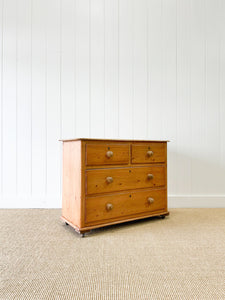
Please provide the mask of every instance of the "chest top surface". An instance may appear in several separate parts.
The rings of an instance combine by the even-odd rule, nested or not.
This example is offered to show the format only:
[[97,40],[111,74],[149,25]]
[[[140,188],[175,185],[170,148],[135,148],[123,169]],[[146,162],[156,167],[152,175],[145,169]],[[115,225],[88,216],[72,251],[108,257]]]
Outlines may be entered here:
[[110,142],[108,141],[115,142],[171,142],[168,140],[163,140],[145,139],[106,139],[90,138],[75,138],[73,139],[61,139],[59,140],[63,142],[78,141],[103,141]]

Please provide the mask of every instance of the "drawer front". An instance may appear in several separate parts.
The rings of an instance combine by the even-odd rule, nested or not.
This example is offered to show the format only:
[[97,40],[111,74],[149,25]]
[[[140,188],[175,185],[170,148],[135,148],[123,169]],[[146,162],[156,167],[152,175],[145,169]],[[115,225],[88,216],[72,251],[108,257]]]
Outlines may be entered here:
[[129,144],[87,144],[86,147],[86,165],[104,165],[123,164],[128,164],[129,162]]
[[104,220],[120,218],[126,216],[134,216],[138,214],[149,214],[152,212],[166,209],[166,205],[167,199],[166,188],[161,190],[149,190],[127,193],[129,192],[121,193],[117,193],[105,196],[89,197],[86,198],[86,212],[86,223],[97,222]]
[[133,164],[148,163],[162,163],[166,161],[166,151],[167,151],[166,147],[166,143],[145,143],[141,144],[132,144],[132,153],[131,151],[132,158],[131,160]]
[[131,189],[145,188],[160,187],[165,185],[166,181],[166,169],[164,165],[159,166],[139,167],[122,168],[118,168],[95,170],[90,170],[86,171],[86,195],[111,192],[126,190]]

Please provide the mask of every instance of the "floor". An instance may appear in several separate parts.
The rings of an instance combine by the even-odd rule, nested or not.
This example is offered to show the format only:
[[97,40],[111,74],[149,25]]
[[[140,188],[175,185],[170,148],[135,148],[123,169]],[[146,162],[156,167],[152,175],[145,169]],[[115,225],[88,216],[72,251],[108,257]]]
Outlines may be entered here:
[[116,225],[92,231],[84,238],[80,238],[70,226],[66,226],[60,219],[60,210],[28,209],[30,210],[0,210],[0,256],[0,299],[116,299],[213,299],[225,299],[225,209],[170,209],[171,215],[164,220],[156,218]]

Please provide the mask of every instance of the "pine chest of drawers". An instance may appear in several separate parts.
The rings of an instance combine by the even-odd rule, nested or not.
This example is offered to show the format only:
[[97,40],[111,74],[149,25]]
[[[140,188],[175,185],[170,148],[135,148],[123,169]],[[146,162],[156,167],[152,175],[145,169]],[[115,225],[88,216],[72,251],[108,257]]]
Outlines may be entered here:
[[160,216],[163,218],[168,215],[167,202],[167,141],[151,141],[117,140],[79,139],[73,140],[63,140],[63,180],[62,203],[62,218],[65,223],[70,225],[84,237],[84,233],[96,228],[123,222],[155,216]]

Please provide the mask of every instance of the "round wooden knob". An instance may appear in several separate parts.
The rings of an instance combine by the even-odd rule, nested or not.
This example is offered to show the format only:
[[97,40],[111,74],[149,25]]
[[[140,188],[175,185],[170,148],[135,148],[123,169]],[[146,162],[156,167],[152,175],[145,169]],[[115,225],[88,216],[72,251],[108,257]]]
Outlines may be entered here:
[[147,156],[151,157],[152,155],[153,157],[153,151],[147,151]]
[[113,178],[109,176],[109,177],[106,178],[107,183],[112,183],[113,182]]
[[107,157],[110,158],[113,156],[113,151],[107,151],[106,154]]
[[153,174],[148,174],[147,177],[148,180],[150,180],[154,178]]
[[111,203],[107,203],[106,206],[106,210],[109,211],[113,209],[113,205]]
[[149,197],[148,199],[147,199],[149,204],[152,204],[154,202],[154,198]]

